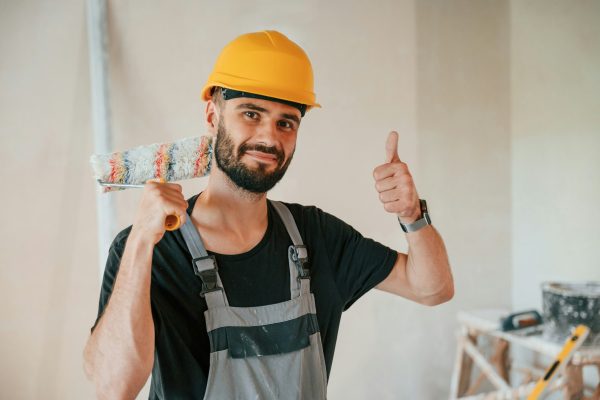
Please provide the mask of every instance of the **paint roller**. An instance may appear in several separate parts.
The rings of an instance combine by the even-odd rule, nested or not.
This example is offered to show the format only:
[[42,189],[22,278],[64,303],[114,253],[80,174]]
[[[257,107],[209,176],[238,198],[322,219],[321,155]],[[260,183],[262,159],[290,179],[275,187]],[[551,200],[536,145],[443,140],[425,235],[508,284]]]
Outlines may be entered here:
[[[210,173],[210,168],[213,150],[212,143],[212,136],[195,136],[181,139],[170,143],[157,143],[136,147],[129,150],[107,154],[95,154],[91,156],[90,161],[96,179],[103,193],[130,188],[141,188],[150,180],[161,182],[171,182],[206,176]],[[165,229],[170,231],[178,229],[181,223],[179,216],[175,215],[168,215],[165,221]]]

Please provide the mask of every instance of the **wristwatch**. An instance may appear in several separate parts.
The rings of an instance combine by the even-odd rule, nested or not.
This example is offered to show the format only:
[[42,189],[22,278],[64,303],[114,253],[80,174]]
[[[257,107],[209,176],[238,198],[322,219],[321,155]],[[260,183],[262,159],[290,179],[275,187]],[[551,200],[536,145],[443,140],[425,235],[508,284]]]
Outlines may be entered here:
[[421,212],[421,218],[410,224],[405,224],[401,222],[399,216],[398,219],[401,227],[404,232],[414,232],[426,226],[431,224],[431,219],[428,212],[427,205],[426,201],[423,199],[419,199]]

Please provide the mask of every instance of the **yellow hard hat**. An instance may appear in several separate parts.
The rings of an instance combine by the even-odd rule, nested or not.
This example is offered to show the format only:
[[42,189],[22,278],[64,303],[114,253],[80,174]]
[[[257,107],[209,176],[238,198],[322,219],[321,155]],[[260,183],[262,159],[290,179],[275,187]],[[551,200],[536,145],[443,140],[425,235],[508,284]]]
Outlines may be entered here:
[[310,61],[303,49],[284,35],[276,31],[262,31],[251,33],[243,34],[232,41],[222,50],[202,91],[202,99],[206,101],[210,99],[212,88],[217,86],[225,88],[306,105],[308,109],[315,107],[322,107],[316,102],[316,98],[313,88],[313,73]]

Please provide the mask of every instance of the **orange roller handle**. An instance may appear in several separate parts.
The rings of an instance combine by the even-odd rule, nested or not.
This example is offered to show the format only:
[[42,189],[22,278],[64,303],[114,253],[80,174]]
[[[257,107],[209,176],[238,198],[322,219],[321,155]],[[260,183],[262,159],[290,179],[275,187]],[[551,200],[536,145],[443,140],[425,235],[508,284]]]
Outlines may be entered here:
[[[175,214],[167,215],[165,219],[165,229],[168,231],[173,231],[179,229],[181,225],[181,219],[179,215]],[[153,182],[164,183],[166,182],[164,178],[155,178],[147,181],[145,182]]]
[[173,231],[179,229],[181,225],[181,219],[178,215],[172,214],[174,215],[168,215],[165,220],[165,229],[168,231]]

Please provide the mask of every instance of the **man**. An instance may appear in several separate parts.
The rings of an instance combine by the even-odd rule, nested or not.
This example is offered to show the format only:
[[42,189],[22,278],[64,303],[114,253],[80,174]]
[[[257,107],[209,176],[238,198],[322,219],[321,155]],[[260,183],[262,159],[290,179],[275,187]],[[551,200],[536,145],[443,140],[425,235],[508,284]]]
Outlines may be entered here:
[[[180,184],[148,182],[132,226],[119,233],[111,246],[101,292],[99,313],[84,353],[86,374],[94,381],[99,399],[133,399],[152,372],[150,399],[324,399],[342,312],[373,287],[428,305],[443,303],[453,297],[453,281],[443,241],[430,223],[425,203],[419,199],[408,168],[397,156],[398,133],[391,132],[386,145],[386,162],[374,169],[375,187],[386,211],[396,214],[409,242],[408,256],[362,236],[349,225],[318,208],[267,200],[266,193],[282,178],[293,157],[301,118],[310,108],[319,106],[315,101],[311,63],[302,49],[279,32],[267,31],[241,35],[224,48],[203,91],[208,132],[215,137],[214,158],[207,189],[185,201]],[[164,232],[165,217],[177,213],[185,223],[179,231]]]

